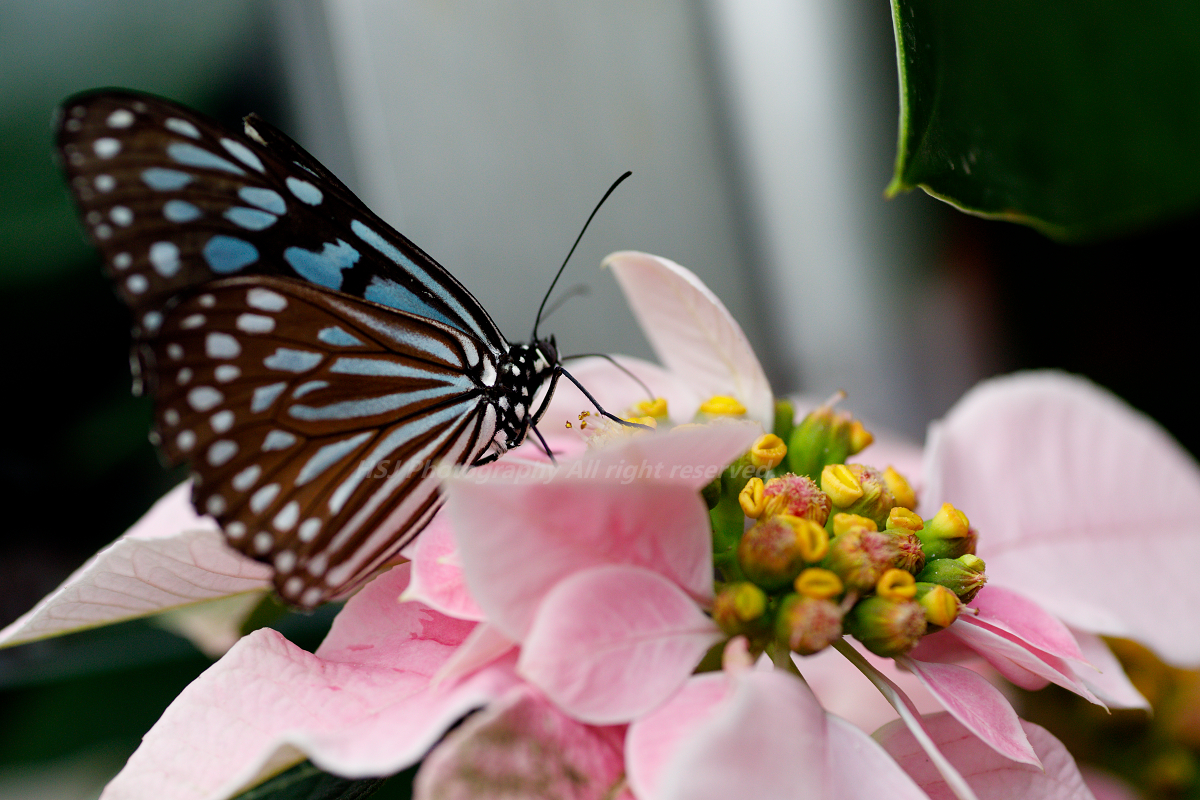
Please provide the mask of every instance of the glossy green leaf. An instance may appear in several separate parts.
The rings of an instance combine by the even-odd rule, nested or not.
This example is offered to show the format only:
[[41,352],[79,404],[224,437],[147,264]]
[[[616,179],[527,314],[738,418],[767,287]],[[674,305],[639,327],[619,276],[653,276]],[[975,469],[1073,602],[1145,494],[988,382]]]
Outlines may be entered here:
[[1057,0],[892,0],[901,82],[901,118],[896,170],[888,195],[918,187],[970,213],[1027,223],[1058,239],[1098,239],[1183,215],[1200,206],[1200,4],[1192,0]]

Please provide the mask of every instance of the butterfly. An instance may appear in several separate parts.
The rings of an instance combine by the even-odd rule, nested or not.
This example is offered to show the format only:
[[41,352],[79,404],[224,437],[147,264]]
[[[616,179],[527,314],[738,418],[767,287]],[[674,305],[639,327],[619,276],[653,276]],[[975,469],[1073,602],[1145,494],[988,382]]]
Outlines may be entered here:
[[[311,608],[360,584],[389,562],[439,509],[437,464],[481,465],[524,442],[544,412],[563,368],[553,336],[509,344],[480,303],[448,271],[368,209],[346,186],[295,142],[253,114],[240,134],[169,100],[120,89],[79,94],[62,104],[57,122],[57,150],[80,215],[122,300],[133,312],[135,391],[143,382],[156,399],[153,439],[169,463],[189,462],[193,472],[192,500],[198,512],[216,518],[233,548],[274,566],[276,591],[290,604]],[[533,398],[546,385],[539,407]]]

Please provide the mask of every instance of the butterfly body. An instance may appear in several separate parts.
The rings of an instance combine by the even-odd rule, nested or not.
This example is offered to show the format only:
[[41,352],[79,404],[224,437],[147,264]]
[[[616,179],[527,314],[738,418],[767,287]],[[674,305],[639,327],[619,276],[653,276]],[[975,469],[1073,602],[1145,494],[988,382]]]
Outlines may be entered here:
[[64,104],[59,123],[59,153],[81,216],[121,297],[134,313],[135,367],[156,399],[154,436],[169,462],[188,462],[194,470],[193,503],[219,521],[231,545],[274,566],[279,594],[296,605],[313,606],[360,583],[389,561],[439,508],[437,466],[485,464],[524,441],[546,405],[533,406],[539,388],[553,385],[561,370],[553,338],[510,345],[477,300],[444,268],[366,208],[340,181],[285,135],[252,116],[240,135],[172,102],[127,91],[103,91],[73,97]]

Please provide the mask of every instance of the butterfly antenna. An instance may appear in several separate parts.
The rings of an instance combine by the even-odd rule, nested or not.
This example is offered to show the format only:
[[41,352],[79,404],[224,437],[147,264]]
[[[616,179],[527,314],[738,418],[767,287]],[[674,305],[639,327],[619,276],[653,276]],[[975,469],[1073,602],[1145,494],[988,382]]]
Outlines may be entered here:
[[571,257],[595,215],[614,190],[627,178],[631,176],[632,171],[627,171],[611,185],[589,216],[562,265],[556,274],[539,307],[530,341],[537,342],[537,328],[540,323],[545,306],[548,299]]
[[608,361],[615,367],[629,377],[641,387],[645,392],[648,399],[653,400],[655,396],[651,389],[629,369],[617,361],[613,356],[603,353],[583,353],[564,356],[559,360],[565,361],[588,357],[596,357],[604,359]]

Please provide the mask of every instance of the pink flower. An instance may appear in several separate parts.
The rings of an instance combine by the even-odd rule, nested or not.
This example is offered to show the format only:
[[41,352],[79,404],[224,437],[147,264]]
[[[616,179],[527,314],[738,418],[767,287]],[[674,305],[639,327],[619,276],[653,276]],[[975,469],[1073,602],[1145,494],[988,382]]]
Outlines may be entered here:
[[[384,573],[347,602],[322,646],[311,655],[267,629],[241,639],[171,705],[103,797],[224,798],[307,756],[320,768],[351,778],[390,774],[423,759],[416,796],[481,796],[502,783],[517,797],[727,798],[733,793],[778,797],[973,797],[1085,798],[1089,795],[1069,755],[1048,733],[1018,719],[999,692],[961,661],[980,657],[1023,687],[1051,681],[1117,706],[1142,703],[1096,633],[1139,637],[1175,663],[1200,663],[1187,568],[1200,549],[1190,512],[1200,497],[1200,473],[1178,447],[1150,423],[1080,379],[1044,374],[993,380],[970,393],[932,434],[920,483],[927,509],[946,499],[970,514],[990,581],[963,617],[900,659],[948,714],[922,716],[880,671],[884,661],[838,645],[894,702],[904,721],[870,736],[821,707],[831,682],[822,674],[834,654],[753,665],[737,637],[726,644],[724,670],[694,674],[707,650],[725,638],[707,615],[713,592],[710,522],[698,490],[755,438],[757,425],[712,425],[617,442],[546,471],[546,461],[527,451],[448,485],[449,506],[406,552],[413,562]],[[164,608],[208,603],[227,594],[262,592],[267,576],[261,567],[222,550],[211,524],[191,514],[179,490],[0,637],[12,643]],[[717,300],[686,269],[652,256],[624,252],[608,259],[666,368],[623,360],[684,422],[703,398],[718,393],[738,398],[760,425],[772,425],[773,398],[745,337]],[[642,398],[638,385],[605,361],[572,369],[615,412]],[[578,415],[587,401],[564,384],[543,423],[553,448],[578,453]],[[816,694],[790,672],[792,663],[812,679]],[[433,748],[451,724],[476,711]]]

